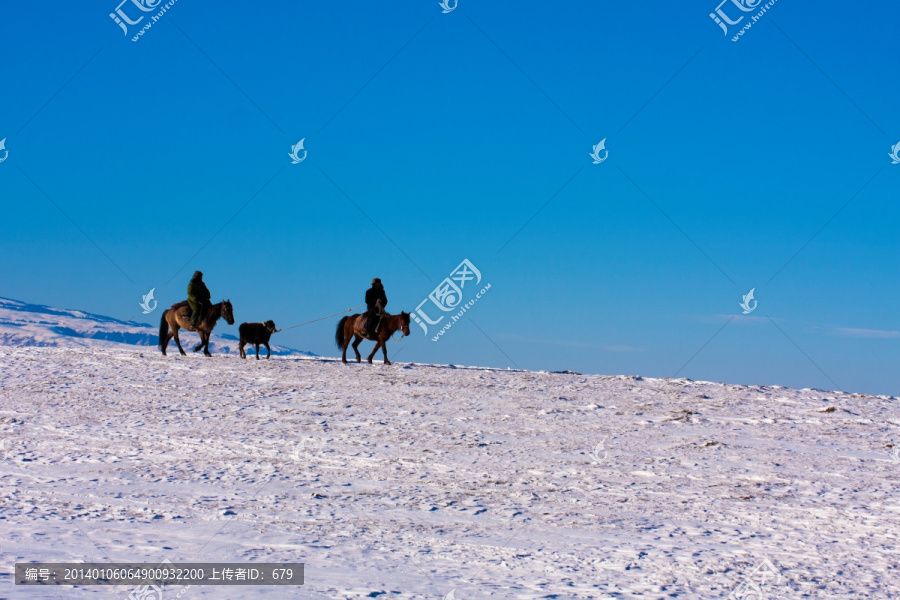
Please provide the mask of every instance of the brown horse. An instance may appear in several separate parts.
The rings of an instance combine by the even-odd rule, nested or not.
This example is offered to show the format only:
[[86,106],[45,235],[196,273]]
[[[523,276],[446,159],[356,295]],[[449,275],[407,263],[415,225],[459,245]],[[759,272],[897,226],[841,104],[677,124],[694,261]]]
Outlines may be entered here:
[[211,333],[219,318],[224,318],[229,325],[234,325],[234,320],[232,306],[229,299],[211,306],[203,317],[199,319],[196,329],[191,327],[190,320],[191,311],[186,302],[176,304],[162,313],[159,332],[159,346],[163,354],[166,355],[166,347],[173,336],[181,355],[187,355],[180,342],[179,329],[184,329],[190,331],[196,331],[200,337],[200,343],[192,349],[195,353],[202,348],[206,356],[212,356],[208,349]]
[[347,363],[347,349],[350,344],[351,339],[356,338],[352,345],[354,351],[356,355],[356,361],[361,363],[361,357],[358,347],[362,340],[366,339],[377,342],[367,359],[370,365],[379,347],[381,347],[384,355],[384,364],[388,365],[392,364],[387,358],[386,342],[398,329],[404,335],[409,335],[410,314],[402,311],[400,315],[392,315],[386,314],[381,321],[379,331],[372,337],[367,336],[365,331],[357,327],[358,314],[343,317],[339,322],[336,329],[336,345],[342,349],[342,363]]

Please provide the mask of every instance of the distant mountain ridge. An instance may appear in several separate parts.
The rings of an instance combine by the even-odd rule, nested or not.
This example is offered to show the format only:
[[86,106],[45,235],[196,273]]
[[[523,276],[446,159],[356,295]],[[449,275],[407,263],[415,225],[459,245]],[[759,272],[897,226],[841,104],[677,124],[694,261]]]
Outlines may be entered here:
[[[62,309],[0,297],[0,345],[26,347],[116,347],[121,345],[153,347],[158,346],[158,327],[149,324],[122,320],[102,315],[76,310]],[[238,353],[238,338],[229,334],[213,334],[209,349],[214,352]],[[312,353],[279,345],[271,344],[272,355],[297,355],[316,356]],[[198,341],[197,335],[187,331],[182,344],[194,346]]]

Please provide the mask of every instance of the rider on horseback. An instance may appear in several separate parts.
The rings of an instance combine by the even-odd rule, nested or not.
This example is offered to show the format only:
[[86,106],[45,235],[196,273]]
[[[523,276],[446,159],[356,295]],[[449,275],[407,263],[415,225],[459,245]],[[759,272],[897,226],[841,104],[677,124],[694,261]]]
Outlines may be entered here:
[[211,297],[210,293],[202,279],[202,272],[196,270],[187,288],[188,302],[191,312],[190,324],[192,328],[196,328],[198,320],[209,306]]
[[377,333],[381,320],[385,314],[385,308],[388,302],[382,282],[379,278],[374,278],[370,289],[366,291],[365,300],[367,307],[367,336],[373,336]]

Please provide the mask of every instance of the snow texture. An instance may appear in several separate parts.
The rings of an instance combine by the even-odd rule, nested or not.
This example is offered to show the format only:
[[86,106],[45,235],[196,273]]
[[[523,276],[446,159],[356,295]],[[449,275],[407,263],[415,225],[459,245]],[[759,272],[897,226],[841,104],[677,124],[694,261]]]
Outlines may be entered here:
[[[620,376],[600,376],[409,364],[342,364],[335,359],[292,357],[242,361],[234,355],[164,357],[151,349],[0,347],[0,553],[2,598],[126,598],[124,587],[38,588],[11,585],[11,566],[18,561],[300,561],[306,564],[306,584],[298,588],[192,586],[179,598],[441,598],[453,591],[452,598],[725,598],[765,559],[782,573],[763,590],[770,599],[896,598],[900,591],[899,511],[898,399],[834,392]],[[180,589],[167,587],[165,598],[175,598]]]

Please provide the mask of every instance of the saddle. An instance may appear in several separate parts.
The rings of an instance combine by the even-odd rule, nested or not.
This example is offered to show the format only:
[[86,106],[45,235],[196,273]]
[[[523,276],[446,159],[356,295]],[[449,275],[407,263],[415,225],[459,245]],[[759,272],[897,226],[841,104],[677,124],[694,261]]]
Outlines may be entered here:
[[[183,308],[187,309],[188,316],[190,316],[191,312],[189,304],[187,300],[172,304],[170,308],[174,313],[176,313]],[[198,321],[204,319],[208,313],[209,309],[208,305],[201,307],[200,315],[198,317]],[[195,329],[191,327],[185,327],[183,328],[189,331],[195,331]]]
[[381,315],[375,314],[369,315],[367,311],[358,316],[355,322],[355,330],[360,331],[368,335],[369,331],[368,327],[368,321],[371,317],[373,323],[373,327],[376,328],[375,334],[381,321],[386,315]]

